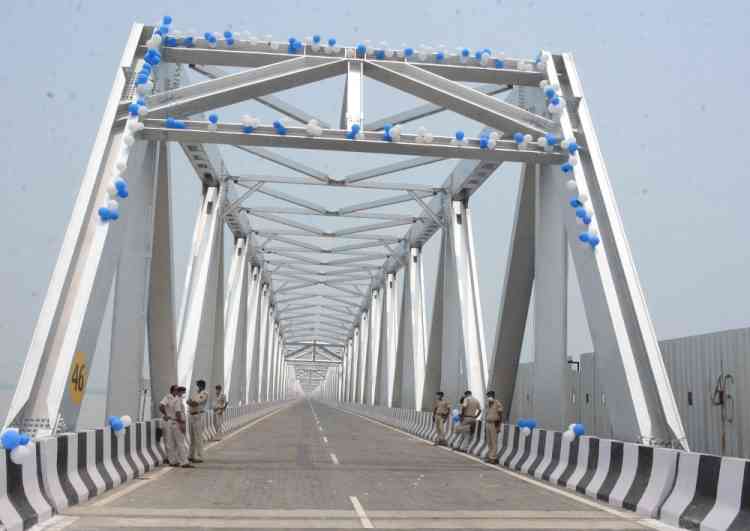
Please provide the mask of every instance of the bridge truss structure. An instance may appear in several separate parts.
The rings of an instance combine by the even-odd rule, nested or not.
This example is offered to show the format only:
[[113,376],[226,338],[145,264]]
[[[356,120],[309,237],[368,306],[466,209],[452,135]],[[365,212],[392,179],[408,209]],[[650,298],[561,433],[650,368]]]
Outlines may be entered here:
[[[556,430],[565,425],[568,412],[567,300],[569,253],[578,279],[594,347],[604,371],[614,437],[622,440],[686,446],[685,435],[572,55],[542,52],[536,60],[421,52],[416,54],[309,42],[266,42],[229,34],[226,38],[179,36],[169,29],[134,24],[128,39],[5,425],[14,424],[41,435],[57,430],[61,419],[75,428],[81,404],[81,376],[91,364],[109,300],[113,309],[107,415],[138,412],[142,366],[146,359],[152,392],[158,396],[174,382],[187,386],[197,378],[224,385],[234,403],[281,398],[293,384],[338,400],[424,409],[438,387],[452,397],[469,388],[479,396],[492,387],[510,410],[525,327],[532,298],[535,365],[532,405],[539,424]],[[519,166],[520,184],[494,344],[488,347],[484,336],[470,206],[472,196],[502,164]],[[196,221],[180,310],[174,304],[170,150],[180,147],[199,177],[202,202]],[[340,123],[335,128],[274,94],[338,76],[346,78]],[[278,153],[295,149],[387,155],[390,163],[348,175],[332,175]],[[383,119],[364,122],[364,78],[372,79],[426,101],[424,105]],[[447,109],[485,125],[476,137],[402,132],[401,126]],[[250,117],[220,123],[212,111],[251,100],[260,102],[297,123],[262,125]],[[294,172],[297,176],[232,173],[217,146],[230,146]],[[332,209],[287,190],[306,186],[356,190],[381,197]],[[426,321],[422,247],[439,233],[441,242],[431,327]],[[448,176],[431,185],[403,183],[398,173],[448,159],[458,161]],[[234,238],[228,279],[224,279],[224,226]],[[312,222],[321,217],[352,223],[330,230]],[[278,201],[272,208],[254,201],[261,196]],[[404,214],[383,209],[394,205],[412,209]],[[188,71],[202,80],[188,84]]]

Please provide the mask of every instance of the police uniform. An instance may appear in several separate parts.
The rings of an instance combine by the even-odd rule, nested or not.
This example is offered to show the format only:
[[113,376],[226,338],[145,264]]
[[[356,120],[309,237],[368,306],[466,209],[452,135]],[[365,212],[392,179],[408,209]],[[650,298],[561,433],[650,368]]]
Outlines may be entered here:
[[217,436],[222,433],[223,421],[223,417],[228,403],[227,398],[225,393],[221,392],[215,399],[213,410],[215,415],[215,429]]
[[501,402],[493,398],[488,398],[487,409],[485,419],[485,436],[488,446],[487,461],[491,463],[497,463],[497,441],[503,416],[503,406]]
[[183,432],[182,427],[187,420],[187,414],[184,400],[179,397],[175,397],[172,403],[172,407],[174,414],[174,418],[169,421],[169,430],[172,434],[172,438],[174,447],[175,462],[169,461],[173,464],[184,466],[189,464],[188,457],[188,445],[187,434]]
[[174,442],[170,428],[170,422],[174,415],[173,404],[177,397],[169,393],[162,398],[163,399],[159,402],[160,410],[163,405],[163,415],[161,422],[162,431],[164,435],[168,464],[176,464],[176,455],[174,451]]
[[445,423],[450,413],[450,402],[444,398],[436,398],[433,403],[432,413],[437,433],[437,444],[443,444],[446,442],[445,435]]
[[208,398],[208,393],[204,390],[197,390],[190,395],[189,411],[190,415],[189,421],[190,435],[190,459],[194,461],[201,461],[203,456],[202,419],[205,409],[205,405]]
[[461,418],[459,426],[456,427],[454,431],[461,434],[461,437],[456,447],[458,449],[462,448],[465,433],[473,434],[477,420],[481,411],[481,406],[478,400],[472,396],[468,396],[463,400],[461,412]]

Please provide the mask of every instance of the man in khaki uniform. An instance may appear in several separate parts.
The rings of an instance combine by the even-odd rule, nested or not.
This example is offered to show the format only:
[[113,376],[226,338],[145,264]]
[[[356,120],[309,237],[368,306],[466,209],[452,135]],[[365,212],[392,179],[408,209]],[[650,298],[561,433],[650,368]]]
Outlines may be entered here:
[[173,413],[173,417],[169,422],[169,429],[174,446],[173,452],[175,459],[171,466],[187,468],[194,468],[194,465],[190,464],[187,454],[188,452],[187,429],[187,417],[184,399],[184,395],[186,391],[185,387],[180,386],[176,388],[176,395],[171,405]]
[[446,445],[445,432],[445,424],[447,419],[450,414],[450,402],[444,398],[444,393],[440,391],[436,393],[436,397],[433,403],[432,412],[432,419],[435,425],[437,433],[437,440],[434,445]]
[[222,385],[216,385],[215,388],[216,396],[215,394],[213,410],[215,416],[214,418],[216,435],[214,440],[221,440],[220,436],[222,432],[224,418],[224,413],[228,405],[228,401],[225,393],[222,392]]
[[190,418],[189,420],[190,442],[190,461],[196,463],[203,463],[203,450],[202,427],[205,409],[205,405],[208,398],[208,394],[206,390],[206,383],[203,379],[196,382],[196,391],[192,393],[187,403],[189,407]]
[[158,409],[162,416],[161,419],[160,426],[162,430],[167,455],[164,464],[174,464],[176,461],[176,457],[174,451],[174,442],[171,437],[171,433],[169,427],[169,423],[174,414],[173,407],[173,402],[175,398],[177,386],[173,384],[170,388],[169,393],[164,396],[159,403]]
[[471,391],[467,390],[464,394],[464,398],[462,402],[460,417],[460,424],[453,431],[459,433],[460,437],[456,446],[454,449],[458,451],[466,451],[463,447],[466,432],[473,435],[477,420],[481,413],[481,406],[478,400],[473,397]]
[[501,402],[495,399],[495,392],[490,390],[486,393],[487,399],[487,409],[485,415],[485,436],[488,446],[488,451],[486,461],[492,464],[497,464],[498,460],[497,455],[498,451],[497,446],[498,433],[500,429],[503,418],[503,406]]

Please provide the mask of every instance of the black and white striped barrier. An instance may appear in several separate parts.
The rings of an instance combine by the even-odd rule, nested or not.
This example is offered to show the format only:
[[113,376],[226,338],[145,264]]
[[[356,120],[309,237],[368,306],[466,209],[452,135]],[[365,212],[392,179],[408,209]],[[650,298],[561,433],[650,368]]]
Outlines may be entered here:
[[[43,438],[30,443],[34,455],[21,465],[12,463],[9,450],[0,449],[0,529],[19,531],[40,523],[70,506],[81,503],[156,468],[164,461],[165,451],[162,440],[157,436],[158,419],[130,424],[119,437],[109,427]],[[285,402],[250,404],[228,409],[224,425],[228,429],[241,426],[253,418]]]
[[[704,531],[750,531],[750,460],[693,453],[585,436],[567,440],[562,433],[536,428],[527,436],[518,426],[503,424],[498,435],[498,459],[501,466],[574,490],[590,497],[650,518],[658,518],[669,525]],[[394,408],[367,408],[359,405],[357,411],[366,416],[376,416],[382,421],[427,439],[434,439],[436,432],[430,414]],[[475,434],[462,440],[463,448],[474,455],[488,458],[483,423],[478,421]],[[446,422],[446,436],[449,445],[455,447],[460,439],[453,422]],[[339,407],[350,409],[351,405],[338,403]]]

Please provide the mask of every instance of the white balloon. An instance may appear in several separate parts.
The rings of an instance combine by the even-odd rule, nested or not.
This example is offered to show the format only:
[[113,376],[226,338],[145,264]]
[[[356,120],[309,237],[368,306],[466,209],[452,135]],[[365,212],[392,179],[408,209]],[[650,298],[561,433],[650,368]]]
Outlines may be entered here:
[[419,144],[422,144],[424,141],[424,137],[417,135],[415,138],[415,142]]
[[115,186],[115,182],[113,179],[107,186],[107,193],[109,197],[113,198],[117,196],[118,195],[117,190]]
[[594,214],[593,210],[590,205],[585,207],[587,215],[590,218],[592,218]]
[[492,138],[491,137],[488,141],[488,149],[492,150],[495,149],[497,142],[497,140]]
[[490,59],[490,55],[486,53],[483,53],[481,56],[480,60],[480,64],[484,66],[485,66],[489,63]]
[[578,153],[571,155],[570,155],[568,159],[568,161],[572,166],[576,166],[579,164],[580,160],[577,154]]
[[218,124],[213,123],[209,122],[208,127],[208,129],[212,131],[216,131],[218,127]]
[[493,140],[497,140],[500,138],[500,134],[496,131],[492,131],[489,135],[489,138]]
[[109,199],[107,202],[107,208],[113,211],[118,212],[119,210],[119,203],[114,199]]
[[136,91],[138,95],[144,95],[146,92],[147,88],[145,84],[141,84],[136,86]]
[[396,125],[391,128],[389,133],[393,141],[400,141],[401,129],[400,125]]
[[128,133],[127,133],[123,135],[123,143],[128,146],[132,146],[135,141],[135,139],[132,134]]
[[589,228],[588,233],[589,231],[590,236],[594,236],[599,237],[599,233],[597,229],[593,228]]
[[565,184],[566,190],[571,193],[576,193],[578,189],[577,185],[575,181],[576,180],[570,179],[572,180],[568,180]]
[[562,139],[560,143],[560,145],[563,150],[567,150],[569,144],[569,140],[567,139]]
[[527,134],[524,135],[523,143],[525,144],[529,144],[533,141],[533,137],[532,135],[527,133]]
[[123,172],[127,167],[127,159],[122,158],[116,162],[116,167],[119,172]]
[[31,454],[30,445],[20,445],[10,451],[10,456],[12,461],[18,465],[22,465],[29,458]]
[[566,442],[570,442],[574,440],[575,438],[575,433],[569,430],[564,432],[562,437]]
[[116,431],[114,431],[114,434],[119,438],[120,438],[125,434],[125,430],[123,427],[123,429]]
[[589,200],[589,196],[585,193],[580,193],[582,194],[579,194],[578,198],[581,203],[585,203]]
[[573,430],[576,424],[574,423],[570,423],[568,427],[568,431],[574,432],[573,431]]
[[545,136],[539,136],[536,142],[538,146],[543,148],[547,146],[548,144],[548,142]]
[[544,79],[539,83],[539,87],[544,90],[550,84],[549,80],[545,79]]
[[527,427],[523,427],[521,430],[522,435],[527,436],[529,436],[531,432],[531,430],[530,428],[526,426]]
[[124,427],[127,427],[131,425],[132,423],[132,418],[128,415],[123,415],[120,420],[122,421]]
[[583,225],[583,220],[581,218],[577,217],[576,218],[576,223],[579,225]]
[[423,136],[425,135],[427,131],[425,127],[424,126],[420,126],[417,131],[417,135],[419,136]]
[[433,139],[434,139],[433,134],[428,132],[428,133],[425,134],[423,138],[425,144],[429,144],[432,143]]

